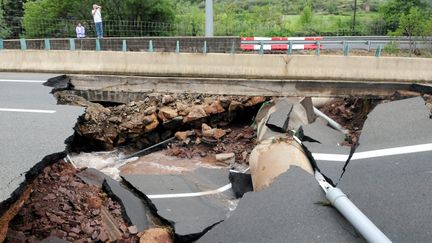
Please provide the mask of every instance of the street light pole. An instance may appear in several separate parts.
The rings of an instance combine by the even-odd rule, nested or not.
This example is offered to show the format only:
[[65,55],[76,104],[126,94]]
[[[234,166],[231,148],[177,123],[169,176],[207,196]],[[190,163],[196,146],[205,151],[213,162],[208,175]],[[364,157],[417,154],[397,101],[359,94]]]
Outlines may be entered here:
[[356,16],[357,4],[357,0],[354,0],[354,12],[353,16],[352,31],[352,35],[355,35],[356,33],[355,29],[356,25]]
[[213,25],[213,0],[206,0],[205,5],[206,16],[205,19],[205,36],[208,37],[213,37]]

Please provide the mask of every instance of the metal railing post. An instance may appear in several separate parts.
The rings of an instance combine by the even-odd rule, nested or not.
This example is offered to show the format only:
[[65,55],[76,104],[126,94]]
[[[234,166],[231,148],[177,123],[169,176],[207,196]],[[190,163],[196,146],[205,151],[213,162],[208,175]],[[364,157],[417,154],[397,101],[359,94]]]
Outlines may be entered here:
[[350,49],[349,44],[345,44],[347,45],[344,45],[344,51],[343,49],[344,53],[344,56],[348,56],[349,52]]
[[232,41],[231,52],[231,54],[235,54],[235,41]]
[[378,46],[375,52],[375,57],[380,57],[381,55],[381,50],[382,52],[381,48],[382,50],[381,45],[378,45]]
[[44,40],[44,49],[47,51],[51,49],[50,42],[51,41],[47,38],[45,39]]
[[153,44],[152,40],[149,40],[149,46],[148,51],[150,52],[154,52],[153,45]]
[[371,41],[368,40],[367,42],[368,48],[368,52],[370,52],[371,48]]
[[288,54],[291,55],[292,55],[293,51],[293,42],[290,40],[288,44]]
[[126,40],[123,40],[122,43],[122,51],[125,52],[127,51],[127,44]]
[[180,47],[179,40],[177,40],[176,43],[176,47],[175,51],[177,54],[180,53]]
[[20,41],[20,46],[21,50],[26,50],[27,49],[26,40],[23,38],[21,38]]
[[204,41],[203,52],[203,54],[206,54],[207,52],[207,41]]
[[75,46],[75,39],[74,38],[70,38],[69,41],[70,46],[70,50],[73,51],[76,49]]
[[264,47],[263,42],[260,42],[260,47],[259,54],[262,55],[264,54]]
[[100,51],[101,50],[100,41],[97,37],[96,42],[96,51]]
[[320,55],[320,51],[321,47],[320,41],[317,41],[316,44],[317,45],[316,54],[318,57]]

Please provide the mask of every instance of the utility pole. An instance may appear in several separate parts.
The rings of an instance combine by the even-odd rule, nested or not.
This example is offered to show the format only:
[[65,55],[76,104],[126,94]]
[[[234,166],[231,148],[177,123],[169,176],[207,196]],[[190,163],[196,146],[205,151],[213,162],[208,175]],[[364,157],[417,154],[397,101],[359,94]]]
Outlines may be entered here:
[[356,35],[355,27],[356,25],[356,16],[357,4],[357,0],[354,0],[354,12],[353,16],[352,31],[352,35]]
[[208,37],[213,37],[214,28],[213,19],[213,0],[206,0],[205,5],[206,16],[205,19],[205,36]]

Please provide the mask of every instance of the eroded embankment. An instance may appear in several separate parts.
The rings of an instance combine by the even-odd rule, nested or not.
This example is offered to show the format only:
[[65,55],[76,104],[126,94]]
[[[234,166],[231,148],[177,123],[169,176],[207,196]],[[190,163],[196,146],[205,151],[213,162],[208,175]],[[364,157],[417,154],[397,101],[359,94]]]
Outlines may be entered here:
[[[173,158],[190,160],[197,159],[199,167],[206,163],[211,166],[222,167],[232,167],[236,165],[247,165],[250,152],[255,144],[255,132],[249,125],[253,124],[253,118],[260,107],[269,97],[216,96],[202,95],[149,94],[148,99],[114,107],[105,107],[62,91],[55,94],[61,104],[74,104],[86,107],[86,113],[79,120],[75,128],[75,136],[69,140],[69,149],[76,152],[85,151],[110,150],[117,147],[126,147],[125,152],[129,153],[149,146],[171,137],[176,137],[162,153]],[[191,239],[184,235],[180,236],[174,232],[174,224],[162,218],[154,208],[147,213],[160,220],[150,227],[158,232],[155,237],[152,233],[143,234],[136,229],[131,222],[124,221],[125,205],[110,198],[106,190],[88,185],[75,175],[80,171],[66,163],[59,162],[43,171],[37,178],[31,189],[30,199],[23,202],[24,206],[10,225],[9,242],[16,238],[31,241],[40,240],[51,235],[73,241],[90,241],[112,239],[110,234],[117,234],[118,239],[127,239],[133,242],[148,237],[158,238],[158,242],[168,242],[174,239],[180,240]],[[368,113],[374,107],[375,101],[360,99],[346,99],[335,101],[324,106],[322,110],[352,132],[357,136]],[[174,164],[168,164],[157,169],[148,167],[148,160],[144,159],[140,165],[139,160],[119,169],[126,175],[142,170],[141,174],[162,174],[162,169],[172,169]],[[120,185],[133,193],[136,197],[149,204],[149,199],[125,183]],[[234,153],[234,156],[224,160],[217,160],[215,155]],[[191,237],[195,239],[212,225],[203,225],[203,231]],[[425,96],[430,105],[431,96]],[[357,139],[351,139],[347,143],[353,143]],[[174,162],[179,167],[183,167]]]

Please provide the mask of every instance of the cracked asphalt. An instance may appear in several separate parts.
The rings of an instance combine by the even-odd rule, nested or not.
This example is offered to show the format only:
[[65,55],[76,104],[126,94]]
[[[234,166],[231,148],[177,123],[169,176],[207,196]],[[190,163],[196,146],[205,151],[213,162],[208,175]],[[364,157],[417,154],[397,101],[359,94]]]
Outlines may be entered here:
[[43,160],[45,156],[56,153],[63,152],[65,148],[64,140],[73,134],[73,128],[79,116],[84,112],[84,108],[79,107],[56,105],[56,101],[50,92],[52,88],[43,86],[43,83],[49,79],[60,75],[54,74],[10,73],[0,73],[0,89],[3,93],[0,97],[0,162],[2,170],[0,176],[0,201],[1,203],[10,198],[12,193],[19,188],[25,180],[25,176],[28,171]]

